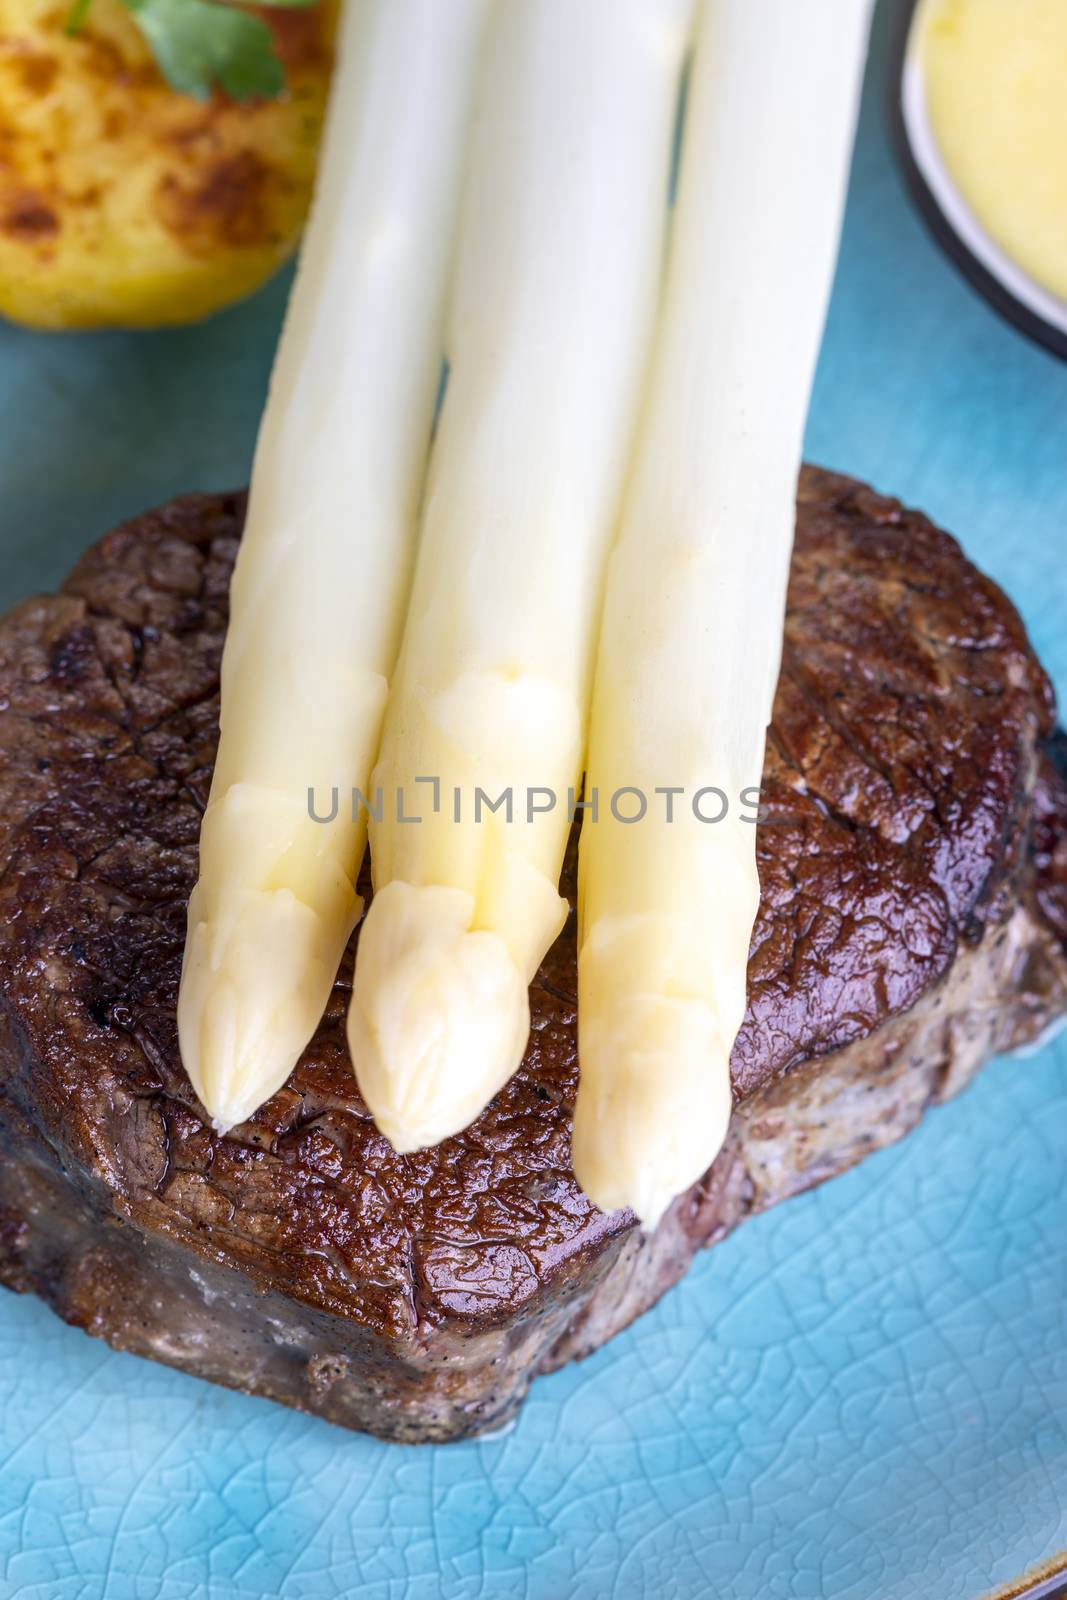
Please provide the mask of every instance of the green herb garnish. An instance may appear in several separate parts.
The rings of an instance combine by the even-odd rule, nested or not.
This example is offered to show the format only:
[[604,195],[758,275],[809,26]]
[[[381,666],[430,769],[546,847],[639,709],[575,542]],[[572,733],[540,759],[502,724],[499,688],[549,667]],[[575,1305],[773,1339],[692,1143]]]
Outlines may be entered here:
[[[275,51],[270,30],[262,19],[220,0],[122,0],[142,31],[168,83],[177,91],[206,100],[217,85],[236,100],[277,97],[285,87],[285,70]],[[68,33],[77,33],[84,23],[93,0],[75,0],[66,23]],[[287,9],[307,9],[318,0],[260,0],[264,3]]]

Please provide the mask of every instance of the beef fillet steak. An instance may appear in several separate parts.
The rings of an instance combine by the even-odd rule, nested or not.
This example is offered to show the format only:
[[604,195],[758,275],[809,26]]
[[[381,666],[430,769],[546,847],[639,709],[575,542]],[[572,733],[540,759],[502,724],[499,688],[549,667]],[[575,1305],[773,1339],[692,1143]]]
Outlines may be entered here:
[[[0,626],[0,1279],[110,1344],[394,1440],[448,1440],[498,1426],[517,1409],[533,1376],[595,1349],[680,1278],[693,1254],[751,1214],[819,1182],[907,1132],[931,1106],[957,1092],[990,1055],[1034,1039],[1067,1004],[1067,785],[1055,768],[1050,689],[1010,604],[929,521],[845,478],[809,469],[802,478],[783,661],[765,767],[769,821],[758,833],[762,903],[751,946],[748,1012],[731,1061],[736,1111],[728,1143],[708,1173],[646,1237],[628,1213],[599,1214],[575,1186],[568,1150],[576,1078],[574,918],[532,985],[533,1037],[521,1070],[470,1129],[438,1148],[399,1157],[376,1132],[349,1071],[343,1031],[351,951],[321,1028],[287,1085],[248,1123],[222,1138],[213,1131],[179,1064],[174,1014],[186,917],[217,733],[218,667],[244,501],[236,495],[184,499],[118,529],[90,551],[58,597],[24,602]],[[574,897],[573,850],[564,885]]]

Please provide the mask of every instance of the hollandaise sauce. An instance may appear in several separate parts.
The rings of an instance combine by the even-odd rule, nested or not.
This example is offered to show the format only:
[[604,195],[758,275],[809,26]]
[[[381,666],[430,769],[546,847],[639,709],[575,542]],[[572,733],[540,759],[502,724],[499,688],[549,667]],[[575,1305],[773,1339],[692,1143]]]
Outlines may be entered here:
[[1031,280],[1067,304],[1067,0],[925,0],[916,24],[929,127],[954,185],[984,232]]

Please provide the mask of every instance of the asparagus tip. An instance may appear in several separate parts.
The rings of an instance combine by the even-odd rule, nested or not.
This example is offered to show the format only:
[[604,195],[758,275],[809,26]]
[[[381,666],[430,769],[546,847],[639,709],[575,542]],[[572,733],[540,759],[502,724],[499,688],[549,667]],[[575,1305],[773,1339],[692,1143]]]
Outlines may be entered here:
[[702,999],[641,992],[613,996],[606,1011],[596,1008],[591,1016],[580,1016],[582,1069],[573,1129],[573,1166],[585,1194],[604,1212],[630,1208],[648,1232],[657,1225],[674,1199],[703,1176],[725,1142],[732,1104],[728,1052],[714,1008]]
[[354,914],[338,925],[315,914],[288,890],[250,891],[236,898],[224,918],[199,918],[196,892],[190,907],[190,927],[178,1007],[179,1045],[186,1071],[217,1132],[223,1134],[247,1120],[284,1084],[322,1017]]
[[439,886],[416,887],[398,880],[387,885],[372,902],[361,932],[348,1025],[350,1050],[360,1089],[380,1131],[401,1154],[440,1142],[468,1125],[517,1068],[524,1052],[530,1023],[526,978],[499,934],[472,927],[474,901],[465,891]]

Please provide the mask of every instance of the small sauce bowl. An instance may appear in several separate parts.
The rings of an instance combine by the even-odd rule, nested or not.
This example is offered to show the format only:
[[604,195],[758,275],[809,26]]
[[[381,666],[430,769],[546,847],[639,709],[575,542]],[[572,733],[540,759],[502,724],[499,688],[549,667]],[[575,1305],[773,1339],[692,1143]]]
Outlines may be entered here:
[[1030,276],[991,236],[960,191],[937,142],[928,109],[926,77],[921,40],[927,0],[903,0],[891,55],[890,110],[894,143],[915,200],[933,236],[960,271],[1000,313],[1024,333],[1067,360],[1067,302]]

